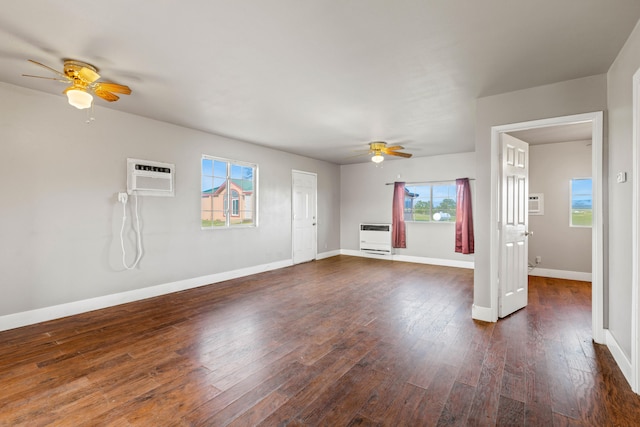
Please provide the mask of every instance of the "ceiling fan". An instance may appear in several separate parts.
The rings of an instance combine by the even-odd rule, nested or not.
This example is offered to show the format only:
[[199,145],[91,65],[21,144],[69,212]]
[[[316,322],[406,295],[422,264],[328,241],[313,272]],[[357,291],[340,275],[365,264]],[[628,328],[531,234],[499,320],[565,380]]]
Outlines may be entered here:
[[384,154],[392,156],[396,156],[406,158],[412,157],[412,154],[398,151],[404,149],[404,147],[399,145],[387,146],[386,142],[379,141],[369,142],[370,149],[368,154],[373,154],[371,160],[375,163],[381,163],[384,159],[383,153]]
[[91,107],[93,100],[91,93],[109,102],[117,101],[120,98],[114,93],[129,95],[132,90],[127,86],[109,82],[97,82],[100,78],[97,68],[90,64],[76,60],[66,59],[64,62],[64,67],[62,72],[43,64],[33,60],[28,61],[51,71],[58,77],[46,77],[22,74],[24,76],[52,80],[70,84],[71,85],[62,92],[68,96],[69,104],[79,109],[83,109]]

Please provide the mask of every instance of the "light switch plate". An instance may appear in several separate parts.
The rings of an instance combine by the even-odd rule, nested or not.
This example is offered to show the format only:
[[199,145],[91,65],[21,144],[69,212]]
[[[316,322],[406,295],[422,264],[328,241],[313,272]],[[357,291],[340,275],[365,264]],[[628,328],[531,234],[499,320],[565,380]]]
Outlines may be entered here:
[[626,172],[619,172],[617,175],[616,179],[618,183],[623,183],[627,181],[627,176]]

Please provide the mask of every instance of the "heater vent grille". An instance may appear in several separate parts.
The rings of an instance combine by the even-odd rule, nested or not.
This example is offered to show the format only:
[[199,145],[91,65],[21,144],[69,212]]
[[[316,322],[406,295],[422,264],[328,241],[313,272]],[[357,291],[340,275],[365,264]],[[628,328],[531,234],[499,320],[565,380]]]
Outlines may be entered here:
[[392,251],[391,244],[391,232],[392,228],[391,224],[360,224],[360,251],[371,254],[387,256],[390,256]]

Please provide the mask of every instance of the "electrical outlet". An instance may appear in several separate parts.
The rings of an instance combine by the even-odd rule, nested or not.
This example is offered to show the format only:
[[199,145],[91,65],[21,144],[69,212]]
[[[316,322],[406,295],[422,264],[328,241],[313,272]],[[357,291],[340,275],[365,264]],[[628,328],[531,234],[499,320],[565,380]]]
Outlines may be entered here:
[[541,256],[536,256],[535,260],[536,264],[536,265],[541,263]]
[[118,195],[118,201],[122,203],[127,203],[128,198],[128,194],[125,192],[119,192]]

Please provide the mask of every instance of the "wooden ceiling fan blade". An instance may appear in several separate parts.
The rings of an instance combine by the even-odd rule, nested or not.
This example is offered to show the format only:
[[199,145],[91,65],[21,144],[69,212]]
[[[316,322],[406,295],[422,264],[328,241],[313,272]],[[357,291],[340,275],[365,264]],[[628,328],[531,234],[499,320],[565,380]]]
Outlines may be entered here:
[[99,88],[95,88],[94,91],[95,95],[109,102],[113,102],[118,100],[119,98],[118,96],[114,94]]
[[404,149],[404,147],[399,145],[394,146],[386,147],[387,150],[400,150]]
[[53,68],[36,61],[29,59],[28,61],[32,63],[40,66],[62,77],[67,80],[71,80],[65,74]]
[[407,158],[413,157],[412,156],[412,154],[399,152],[395,151],[386,151],[385,154]]
[[65,83],[69,83],[69,80],[67,79],[65,80],[57,78],[52,77],[48,77],[38,76],[32,75],[22,74],[22,76],[36,78],[51,80],[52,80]]
[[128,95],[131,94],[131,89],[127,86],[109,82],[101,82],[95,84],[95,90],[103,90],[105,91]]
[[83,80],[89,83],[93,83],[94,82],[100,78],[100,75],[95,71],[91,69],[86,67],[82,67],[78,72],[78,76]]

